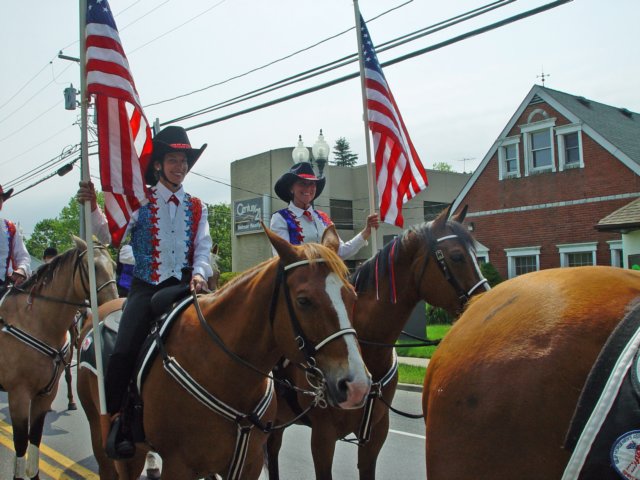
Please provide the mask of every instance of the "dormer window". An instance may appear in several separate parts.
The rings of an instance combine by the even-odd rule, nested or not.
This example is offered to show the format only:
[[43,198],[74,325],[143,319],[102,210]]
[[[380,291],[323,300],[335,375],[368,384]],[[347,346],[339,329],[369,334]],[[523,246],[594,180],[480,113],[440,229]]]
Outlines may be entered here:
[[580,168],[584,167],[582,147],[581,125],[577,124],[570,124],[557,127],[556,130],[559,160],[558,163],[560,171],[573,168]]
[[526,176],[537,173],[547,172],[556,170],[554,149],[553,146],[553,128],[555,125],[555,118],[546,118],[546,119],[532,123],[527,124],[520,127],[523,136],[524,148],[524,167]]
[[500,179],[509,178],[520,177],[519,145],[520,137],[516,136],[517,137],[510,137],[503,140],[498,150],[499,162],[499,173]]

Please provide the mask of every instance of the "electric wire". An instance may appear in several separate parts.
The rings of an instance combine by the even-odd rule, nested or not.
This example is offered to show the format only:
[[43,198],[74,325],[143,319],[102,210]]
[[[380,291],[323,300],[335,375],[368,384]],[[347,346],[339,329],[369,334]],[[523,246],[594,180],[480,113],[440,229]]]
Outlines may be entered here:
[[[330,62],[296,74],[246,93],[218,103],[172,119],[162,123],[161,126],[179,122],[236,104],[309,79],[343,67],[358,61],[358,53],[356,52]],[[471,19],[483,14],[517,1],[518,0],[499,0],[426,27],[386,42],[379,44],[376,48],[377,54],[389,50]],[[375,18],[387,13],[383,12]]]

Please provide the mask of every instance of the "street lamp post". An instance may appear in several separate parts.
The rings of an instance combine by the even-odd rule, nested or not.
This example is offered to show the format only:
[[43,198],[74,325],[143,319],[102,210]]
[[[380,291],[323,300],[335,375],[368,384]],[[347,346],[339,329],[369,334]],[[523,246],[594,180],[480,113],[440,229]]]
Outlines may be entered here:
[[304,146],[301,136],[300,134],[297,145],[292,152],[292,156],[294,163],[309,162],[313,165],[315,162],[318,172],[318,177],[323,177],[324,173],[324,169],[328,161],[330,145],[325,140],[321,129],[317,140],[311,150],[311,157],[308,148]]

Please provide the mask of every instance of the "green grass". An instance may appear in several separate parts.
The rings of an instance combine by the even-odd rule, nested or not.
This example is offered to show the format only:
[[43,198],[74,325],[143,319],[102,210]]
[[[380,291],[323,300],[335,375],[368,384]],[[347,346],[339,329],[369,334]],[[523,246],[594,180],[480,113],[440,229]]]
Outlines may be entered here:
[[[437,346],[429,346],[427,347],[396,347],[397,354],[400,356],[404,356],[422,358],[431,358]],[[451,327],[451,325],[444,325],[436,324],[427,326],[427,337],[431,340],[440,339],[444,337]],[[399,344],[406,343],[416,343],[416,341],[409,339],[403,339],[398,342]]]
[[422,385],[425,376],[426,368],[422,367],[403,364],[399,364],[398,369],[399,379],[399,383],[413,384],[418,385]]

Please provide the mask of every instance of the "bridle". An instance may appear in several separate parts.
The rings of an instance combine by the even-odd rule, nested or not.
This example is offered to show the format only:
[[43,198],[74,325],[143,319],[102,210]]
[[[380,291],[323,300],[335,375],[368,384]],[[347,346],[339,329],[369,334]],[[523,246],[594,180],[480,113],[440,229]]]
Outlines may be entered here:
[[[81,284],[85,294],[88,298],[90,296],[89,277],[88,266],[82,261],[82,257],[87,253],[86,249],[78,254],[75,261],[72,274],[72,283],[78,273],[80,276]],[[58,303],[80,307],[86,307],[88,304],[86,300],[82,303],[68,301],[63,299],[40,294],[35,292],[33,287],[28,291],[14,285],[11,288],[11,289],[28,295],[28,305],[32,304],[32,299],[36,298],[54,303]],[[117,283],[115,279],[110,279],[98,287],[97,286],[96,292],[98,293],[109,285]],[[102,246],[95,246],[94,249],[97,248],[106,250],[106,247]]]
[[449,268],[447,264],[445,256],[441,248],[437,248],[439,244],[447,240],[458,239],[460,242],[459,236],[455,234],[450,234],[436,239],[432,244],[430,250],[430,254],[426,256],[416,285],[419,286],[429,261],[431,254],[433,254],[438,266],[444,277],[456,292],[459,300],[463,305],[470,299],[474,292],[484,284],[488,284],[488,280],[481,275],[481,279],[467,291],[460,284]]
[[307,364],[312,367],[316,366],[315,356],[318,351],[332,341],[342,336],[349,334],[356,336],[356,332],[354,328],[343,328],[329,335],[324,339],[316,344],[310,341],[303,331],[294,309],[286,276],[289,271],[296,268],[314,263],[326,262],[323,258],[301,260],[285,266],[282,262],[279,263],[271,305],[269,319],[273,327],[279,294],[280,284],[282,286],[286,304],[298,349],[304,354]]

